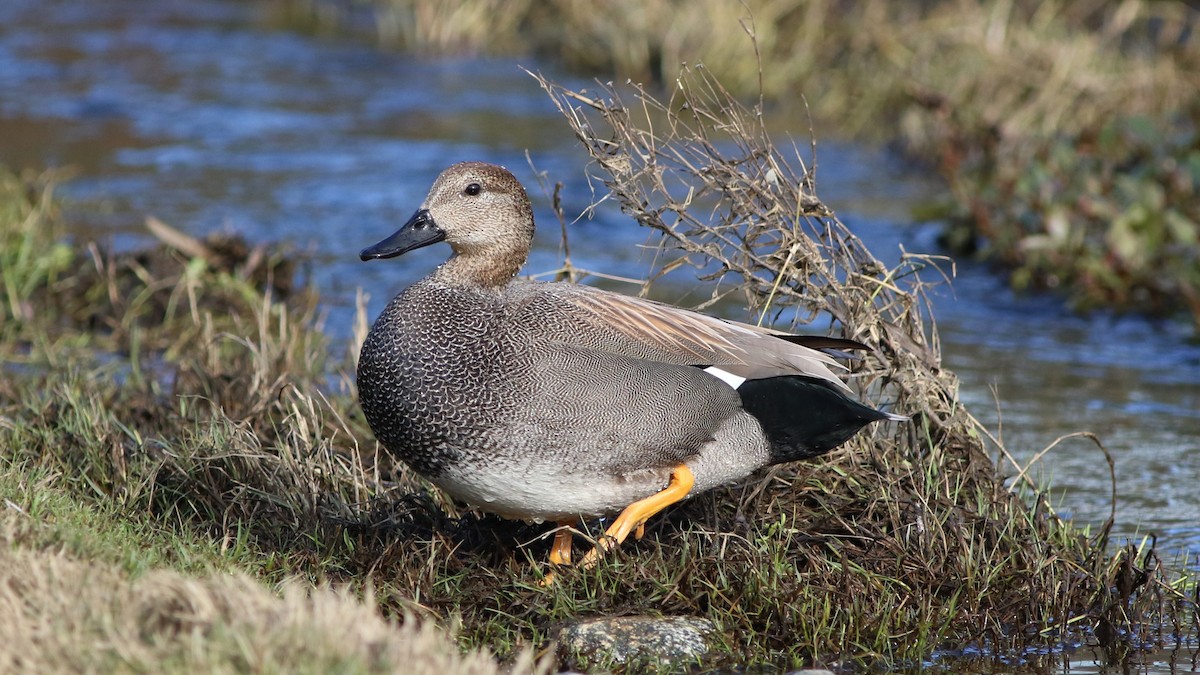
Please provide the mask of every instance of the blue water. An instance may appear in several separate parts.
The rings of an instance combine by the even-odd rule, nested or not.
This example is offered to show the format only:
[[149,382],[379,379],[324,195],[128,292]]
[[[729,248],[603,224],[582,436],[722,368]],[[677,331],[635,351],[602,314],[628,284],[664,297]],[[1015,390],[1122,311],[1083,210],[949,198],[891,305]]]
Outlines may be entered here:
[[[353,41],[300,35],[272,26],[266,3],[202,0],[164,2],[5,0],[0,5],[0,161],[14,168],[72,165],[79,175],[61,190],[70,200],[70,215],[82,230],[126,248],[148,241],[141,223],[150,214],[194,234],[230,229],[256,241],[287,240],[314,260],[309,270],[330,306],[332,333],[346,335],[355,289],[366,289],[373,314],[393,293],[443,260],[445,250],[426,249],[389,263],[360,264],[357,250],[387,235],[408,217],[441,167],[466,158],[504,163],[530,187],[542,227],[527,272],[547,272],[560,266],[559,233],[529,164],[564,184],[568,215],[580,213],[592,200],[582,152],[548,100],[519,64],[541,70],[564,85],[587,86],[549,64],[527,60],[432,59],[382,52]],[[1018,297],[988,269],[960,260],[955,283],[935,292],[935,311],[947,366],[961,377],[961,399],[998,434],[1021,463],[1064,434],[1084,430],[1098,434],[1115,459],[1119,486],[1117,540],[1155,532],[1168,556],[1200,553],[1200,348],[1180,325],[1105,314],[1072,316],[1055,297]],[[880,150],[822,140],[818,147],[819,193],[883,260],[896,260],[900,251],[937,253],[933,227],[909,223],[911,206],[938,194],[938,183]],[[1060,513],[1095,526],[1108,516],[1110,484],[1105,457],[1089,442],[1073,439],[1046,455],[1033,474],[1052,481],[1055,506]],[[648,270],[647,233],[610,208],[570,226],[573,261],[580,267],[640,279]],[[794,114],[796,138],[807,139],[808,121],[802,110],[781,110],[777,127]],[[688,297],[706,297],[702,286]]]

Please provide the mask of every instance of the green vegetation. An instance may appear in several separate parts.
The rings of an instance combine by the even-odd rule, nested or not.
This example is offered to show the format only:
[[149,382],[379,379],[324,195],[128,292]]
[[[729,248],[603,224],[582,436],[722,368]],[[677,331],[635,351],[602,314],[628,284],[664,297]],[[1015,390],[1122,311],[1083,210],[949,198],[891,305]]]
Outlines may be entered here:
[[[924,214],[947,222],[946,242],[958,253],[976,253],[1009,269],[1017,287],[1059,287],[1082,307],[1105,306],[1192,317],[1200,328],[1200,281],[1195,254],[1200,224],[1197,130],[1200,126],[1200,14],[1187,3],[1082,0],[897,3],[884,0],[793,0],[611,1],[602,8],[582,2],[375,0],[377,38],[385,45],[421,53],[527,54],[579,71],[643,82],[669,91],[687,64],[701,64],[735,94],[774,102],[766,112],[791,110],[793,134],[808,127],[796,111],[810,110],[819,126],[833,133],[893,142],[946,177],[949,200]],[[297,0],[288,5],[293,16],[322,17],[321,25],[336,25],[337,11],[323,0]]]
[[1064,288],[1079,307],[1111,307],[1164,314],[1183,308],[1200,322],[1200,146],[1196,128],[1169,132],[1145,118],[1120,118],[1092,132],[1013,147],[991,148],[973,161],[977,164],[962,177],[976,183],[966,191],[977,196],[972,220],[959,219],[946,233],[946,242],[963,251],[974,247],[978,236],[987,256],[1013,269],[1012,282],[1018,287]]
[[[875,348],[854,371],[862,395],[915,415],[913,424],[867,434],[819,462],[774,469],[758,479],[695,498],[650,523],[645,540],[630,543],[592,570],[561,570],[556,584],[542,587],[549,530],[466,511],[381,454],[357,410],[351,376],[354,354],[336,355],[317,329],[314,292],[292,288],[287,253],[226,240],[194,241],[157,223],[151,226],[170,246],[118,256],[62,237],[48,179],[0,175],[0,232],[6,263],[0,331],[0,604],[23,608],[0,628],[0,665],[72,672],[82,665],[133,671],[343,670],[353,672],[496,670],[497,664],[479,650],[460,655],[431,629],[455,627],[460,648],[490,651],[515,672],[547,671],[554,659],[531,656],[549,647],[561,622],[600,614],[697,615],[714,621],[720,636],[704,666],[915,663],[940,647],[973,645],[997,653],[1050,646],[1090,628],[1114,658],[1163,625],[1180,632],[1192,581],[1170,578],[1150,548],[1107,552],[1106,527],[1091,539],[1058,519],[1031,485],[1009,491],[980,440],[985,432],[956,401],[954,376],[941,368],[935,331],[921,320],[923,258],[907,257],[896,270],[885,269],[821,203],[805,170],[774,149],[755,112],[741,107],[704,72],[687,71],[673,101],[659,102],[643,90],[628,109],[613,89],[596,99],[543,83],[593,157],[597,173],[631,216],[664,234],[659,274],[681,264],[718,265],[724,291],[736,294],[756,313],[807,318],[824,314]],[[672,124],[652,127],[631,110],[648,110]]]

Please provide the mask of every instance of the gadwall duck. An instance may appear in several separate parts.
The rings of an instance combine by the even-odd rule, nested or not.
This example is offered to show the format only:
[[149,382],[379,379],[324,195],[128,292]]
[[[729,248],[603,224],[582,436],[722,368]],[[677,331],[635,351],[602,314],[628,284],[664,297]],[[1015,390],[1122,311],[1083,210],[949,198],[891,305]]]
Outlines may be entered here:
[[448,167],[436,180],[420,208],[398,232],[361,252],[362,260],[390,258],[444,240],[453,250],[449,260],[394,298],[373,325],[362,348],[357,373],[362,409],[379,442],[389,451],[457,499],[505,517],[560,523],[549,560],[556,565],[571,562],[571,527],[581,518],[621,512],[584,564],[636,533],[650,516],[688,496],[741,479],[764,466],[817,456],[838,446],[872,421],[908,419],[870,408],[849,397],[851,390],[831,369],[843,367],[823,349],[861,349],[861,343],[824,337],[798,336],[716,318],[660,303],[575,284],[535,282],[516,278],[530,250],[535,227],[531,204],[521,183],[503,167],[469,161]]

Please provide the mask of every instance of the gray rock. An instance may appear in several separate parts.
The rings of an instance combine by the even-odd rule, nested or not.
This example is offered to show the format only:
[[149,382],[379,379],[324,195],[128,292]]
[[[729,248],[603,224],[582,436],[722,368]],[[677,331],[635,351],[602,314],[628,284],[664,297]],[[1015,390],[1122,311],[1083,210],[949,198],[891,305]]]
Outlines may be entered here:
[[635,616],[593,619],[571,624],[560,630],[558,637],[560,654],[567,660],[576,657],[625,663],[634,660],[671,661],[697,659],[709,651],[708,637],[716,630],[709,620],[689,617],[673,617],[659,618]]

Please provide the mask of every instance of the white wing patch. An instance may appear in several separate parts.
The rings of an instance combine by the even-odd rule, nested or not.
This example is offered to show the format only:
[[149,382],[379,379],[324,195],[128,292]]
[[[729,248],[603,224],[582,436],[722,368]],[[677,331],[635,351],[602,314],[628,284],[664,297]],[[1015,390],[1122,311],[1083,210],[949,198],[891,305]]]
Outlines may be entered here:
[[746,381],[746,378],[729,372],[715,366],[711,366],[704,369],[704,371],[722,380],[736,390]]

